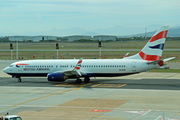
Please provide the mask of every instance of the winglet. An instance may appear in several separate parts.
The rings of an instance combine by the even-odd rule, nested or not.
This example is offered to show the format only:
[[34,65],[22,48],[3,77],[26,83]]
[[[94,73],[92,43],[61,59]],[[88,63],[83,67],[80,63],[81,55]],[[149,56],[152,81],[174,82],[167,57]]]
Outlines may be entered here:
[[126,56],[125,54],[124,58],[128,57],[129,53],[130,52],[126,53]]
[[75,71],[81,76],[82,76],[79,70],[80,70],[83,58],[79,59],[79,60],[74,69],[72,70]]
[[83,58],[79,59],[79,60],[75,67],[76,70],[80,70],[81,65]]

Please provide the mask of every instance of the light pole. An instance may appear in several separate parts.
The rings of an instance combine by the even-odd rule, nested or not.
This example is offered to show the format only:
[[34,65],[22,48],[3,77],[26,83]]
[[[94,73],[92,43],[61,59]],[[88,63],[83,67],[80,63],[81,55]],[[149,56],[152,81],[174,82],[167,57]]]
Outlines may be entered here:
[[99,50],[99,59],[101,59],[101,37],[99,37],[99,46],[98,44]]
[[13,45],[14,44],[10,43],[11,55],[11,61],[13,58]]
[[58,51],[59,47],[58,43],[56,43],[57,55],[57,60],[58,58]]
[[16,59],[18,59],[18,40],[16,38]]

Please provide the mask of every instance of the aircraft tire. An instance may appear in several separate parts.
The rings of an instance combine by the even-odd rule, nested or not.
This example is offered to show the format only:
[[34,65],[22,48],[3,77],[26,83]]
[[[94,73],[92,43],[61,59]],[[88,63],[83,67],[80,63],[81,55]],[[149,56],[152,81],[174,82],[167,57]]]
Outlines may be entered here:
[[18,78],[18,82],[21,82],[21,78]]
[[84,80],[84,82],[88,83],[89,81],[90,83],[90,78],[89,77],[85,77]]

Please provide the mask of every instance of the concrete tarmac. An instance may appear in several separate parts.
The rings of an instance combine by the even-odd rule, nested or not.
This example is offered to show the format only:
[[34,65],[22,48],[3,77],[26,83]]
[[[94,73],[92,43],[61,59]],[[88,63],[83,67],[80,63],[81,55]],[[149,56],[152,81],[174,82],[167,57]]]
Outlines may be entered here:
[[[176,73],[159,73],[145,72],[138,74],[127,76],[122,77],[104,78],[92,78],[90,83],[75,84],[75,80],[69,80],[64,83],[52,82],[48,82],[46,78],[22,78],[22,82],[18,83],[15,79],[7,75],[0,72],[0,116],[7,112],[11,114],[17,114],[21,116],[23,120],[59,120],[70,120],[74,119],[81,120],[112,120],[116,119],[125,120],[162,120],[162,111],[164,111],[164,115],[167,120],[180,120],[180,74]],[[9,65],[2,64],[1,65],[2,61],[0,61],[1,67],[1,72],[3,67]]]

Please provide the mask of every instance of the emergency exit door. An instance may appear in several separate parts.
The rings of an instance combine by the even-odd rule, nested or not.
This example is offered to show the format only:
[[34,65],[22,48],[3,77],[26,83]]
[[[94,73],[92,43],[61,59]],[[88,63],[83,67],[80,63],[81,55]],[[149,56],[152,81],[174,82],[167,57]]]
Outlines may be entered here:
[[136,62],[132,62],[132,71],[136,71]]

